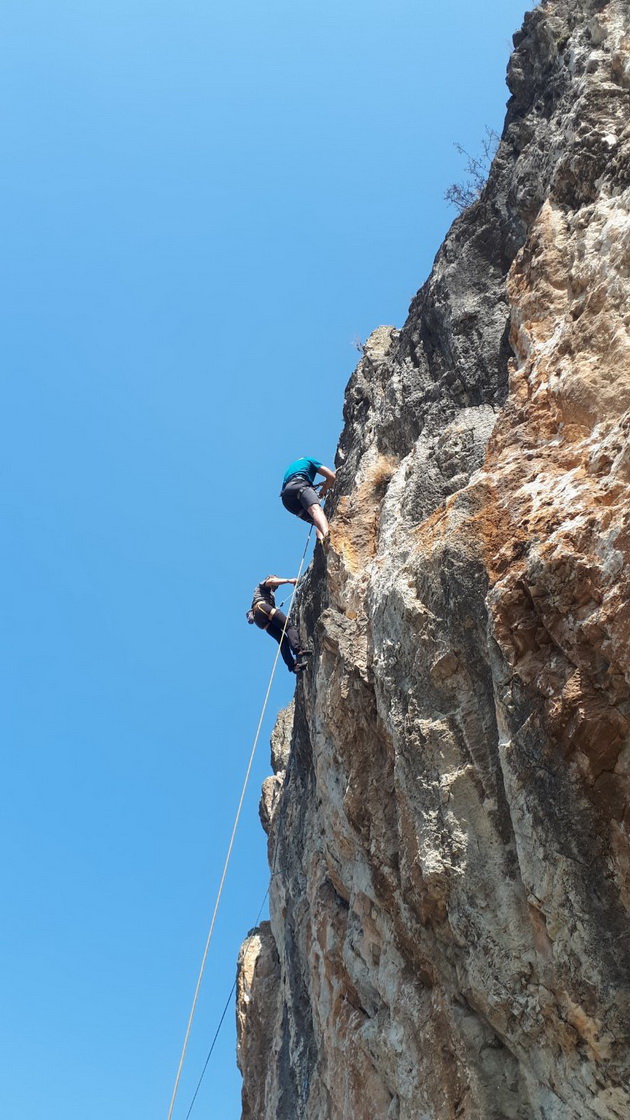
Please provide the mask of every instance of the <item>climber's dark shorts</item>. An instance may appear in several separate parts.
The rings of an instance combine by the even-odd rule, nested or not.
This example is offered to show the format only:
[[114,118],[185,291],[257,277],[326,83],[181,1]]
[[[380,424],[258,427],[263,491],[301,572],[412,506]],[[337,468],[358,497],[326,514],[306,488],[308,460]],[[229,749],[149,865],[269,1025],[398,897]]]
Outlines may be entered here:
[[311,518],[307,511],[314,504],[320,505],[319,497],[315,489],[303,477],[294,477],[285,484],[280,496],[284,507],[293,514],[311,523]]

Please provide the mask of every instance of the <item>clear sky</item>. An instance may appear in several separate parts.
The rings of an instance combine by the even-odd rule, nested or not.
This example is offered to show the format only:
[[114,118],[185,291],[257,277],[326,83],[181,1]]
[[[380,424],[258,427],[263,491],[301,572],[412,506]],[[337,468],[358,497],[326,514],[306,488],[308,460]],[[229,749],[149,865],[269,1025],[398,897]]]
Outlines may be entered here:
[[[7,1120],[165,1120],[183,1036],[240,789],[276,646],[244,620],[254,583],[270,571],[294,575],[304,544],[304,528],[277,500],[284,466],[297,455],[312,454],[332,464],[340,427],[344,387],[358,356],[352,343],[383,323],[400,324],[454,215],[442,196],[463,169],[454,141],[475,152],[486,125],[500,130],[507,93],[503,80],[513,31],[521,24],[525,0],[230,0],[4,0],[0,17],[2,418],[1,423],[2,709],[0,998],[2,1002],[0,1115]],[[280,662],[210,956],[174,1120],[183,1120],[233,977],[240,941],[254,922],[267,885],[266,848],[257,813],[260,783],[269,770],[268,738],[273,715],[291,697],[291,679]],[[192,1115],[239,1120],[240,1094],[231,1009]]]

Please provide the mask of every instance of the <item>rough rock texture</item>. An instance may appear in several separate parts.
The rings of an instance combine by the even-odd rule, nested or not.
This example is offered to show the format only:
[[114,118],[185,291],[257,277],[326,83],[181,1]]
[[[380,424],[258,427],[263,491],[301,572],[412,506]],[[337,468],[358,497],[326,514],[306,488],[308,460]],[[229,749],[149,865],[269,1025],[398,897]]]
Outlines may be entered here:
[[265,783],[261,808],[272,868],[271,921],[249,936],[240,958],[238,1015],[244,1120],[620,1120],[630,1116],[629,730],[630,701],[630,8],[627,0],[548,0],[525,18],[507,74],[511,97],[500,147],[482,199],[455,222],[401,332],[383,327],[373,333],[347,390],[330,545],[317,550],[300,598],[301,624],[311,635],[315,655],[274,735],[274,776]]

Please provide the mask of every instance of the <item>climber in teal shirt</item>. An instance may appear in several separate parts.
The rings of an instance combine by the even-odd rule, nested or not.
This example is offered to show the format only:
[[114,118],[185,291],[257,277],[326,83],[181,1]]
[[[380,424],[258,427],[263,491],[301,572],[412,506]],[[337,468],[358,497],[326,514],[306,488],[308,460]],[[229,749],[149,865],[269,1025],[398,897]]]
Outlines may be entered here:
[[[318,460],[311,457],[301,457],[291,463],[284,474],[281,495],[282,503],[289,512],[315,525],[318,540],[323,540],[329,533],[328,521],[321,506],[320,499],[333,485],[335,480],[335,472],[326,467]],[[313,485],[317,474],[321,474],[324,479],[318,495]]]
[[322,467],[322,463],[318,460],[310,457],[303,457],[296,460],[290,464],[285,473],[283,480],[283,486],[293,477],[297,475],[303,476],[313,485],[317,471]]

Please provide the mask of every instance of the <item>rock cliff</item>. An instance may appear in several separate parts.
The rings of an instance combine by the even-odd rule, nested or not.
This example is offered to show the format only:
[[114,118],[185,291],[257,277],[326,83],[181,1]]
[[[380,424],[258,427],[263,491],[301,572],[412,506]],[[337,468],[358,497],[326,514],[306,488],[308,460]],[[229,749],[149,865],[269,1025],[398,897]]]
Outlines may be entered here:
[[294,705],[279,717],[261,807],[271,864],[270,922],[253,931],[240,952],[238,984],[239,1063],[244,1077],[242,1120],[626,1120],[630,1113],[629,783],[630,779],[630,10],[628,0],[548,0],[526,17],[508,68],[510,98],[502,139],[483,196],[454,223],[403,328],[375,330],[347,389],[329,546],[317,549],[300,596],[300,625],[312,638],[313,664],[297,685]]

